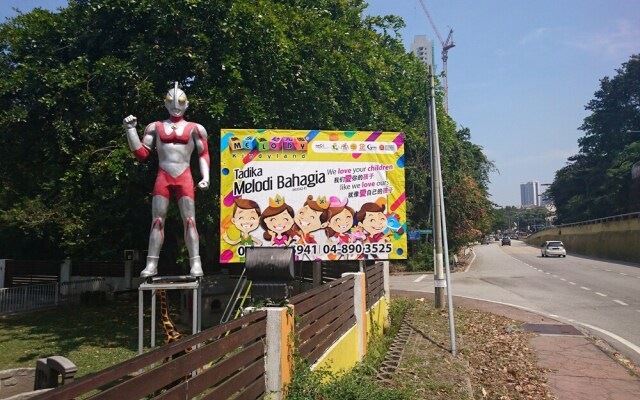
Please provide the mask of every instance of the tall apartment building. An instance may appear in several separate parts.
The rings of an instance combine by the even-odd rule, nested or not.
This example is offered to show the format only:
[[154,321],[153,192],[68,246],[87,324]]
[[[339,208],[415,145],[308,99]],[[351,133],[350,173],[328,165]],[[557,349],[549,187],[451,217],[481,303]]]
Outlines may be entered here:
[[541,206],[541,200],[540,185],[538,181],[529,182],[520,184],[521,200],[521,207],[532,206]]
[[410,47],[411,52],[417,56],[424,65],[429,66],[433,66],[434,52],[434,46],[433,41],[427,39],[426,35],[416,35],[413,42]]

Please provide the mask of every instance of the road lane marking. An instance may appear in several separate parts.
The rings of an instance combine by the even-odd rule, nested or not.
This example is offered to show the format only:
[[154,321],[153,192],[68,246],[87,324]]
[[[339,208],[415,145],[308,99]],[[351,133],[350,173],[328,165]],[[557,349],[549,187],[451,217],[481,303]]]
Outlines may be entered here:
[[618,273],[623,276],[627,276],[627,274],[625,273]]
[[610,337],[615,340],[616,340],[629,348],[634,351],[638,354],[640,354],[640,347],[613,333],[597,327],[592,325],[577,321],[575,322],[585,327],[599,332]]
[[615,302],[621,305],[625,306],[629,305],[628,304],[622,301],[618,300],[612,300]]
[[563,281],[566,282],[566,279],[564,278],[560,278],[562,282]]
[[554,274],[555,275],[551,275],[555,278],[558,278],[558,276]]
[[591,289],[587,287],[582,286],[579,288],[589,291],[591,291]]
[[576,285],[576,283],[569,281],[568,283],[572,285]]
[[546,273],[544,274],[551,275],[551,273],[549,272],[544,272]]
[[606,272],[611,272],[613,271],[609,269],[605,269]]
[[607,295],[599,292],[595,292],[595,294],[596,294],[603,297],[607,297]]
[[426,273],[425,275],[422,275],[413,281],[414,282],[420,282],[427,277]]

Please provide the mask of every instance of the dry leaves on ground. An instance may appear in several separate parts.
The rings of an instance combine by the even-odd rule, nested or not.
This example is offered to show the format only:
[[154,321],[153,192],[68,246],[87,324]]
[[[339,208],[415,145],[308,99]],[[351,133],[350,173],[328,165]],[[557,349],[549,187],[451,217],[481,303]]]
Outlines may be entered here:
[[546,382],[543,369],[538,367],[536,355],[528,346],[529,339],[533,334],[521,331],[518,327],[521,323],[507,318],[475,310],[466,310],[458,312],[462,327],[460,333],[465,345],[461,350],[461,354],[469,361],[469,370],[474,388],[481,388],[480,392],[484,398],[511,399],[517,398],[528,399],[548,399],[553,398]]
[[[423,398],[467,399],[465,398],[506,400],[515,399],[554,399],[546,382],[545,371],[537,365],[536,355],[527,342],[533,334],[518,329],[521,323],[504,317],[471,309],[455,308],[457,356],[451,357],[447,310],[435,310],[432,302],[428,300],[423,302],[416,302],[414,307],[407,312],[406,321],[411,325],[414,332],[403,353],[401,367],[397,373],[396,385],[410,384],[415,393],[421,393],[416,386],[416,373],[427,381],[419,390],[426,390]],[[403,370],[412,370],[412,378],[405,381],[401,375]]]

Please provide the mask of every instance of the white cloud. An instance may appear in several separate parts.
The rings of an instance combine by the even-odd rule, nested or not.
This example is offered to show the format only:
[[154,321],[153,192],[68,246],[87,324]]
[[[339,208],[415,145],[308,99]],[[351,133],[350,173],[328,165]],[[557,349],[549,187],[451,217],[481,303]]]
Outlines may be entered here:
[[525,45],[531,42],[537,41],[542,39],[546,37],[551,33],[551,29],[546,27],[541,27],[535,29],[527,34],[519,40],[519,45]]
[[605,23],[596,30],[591,32],[580,32],[565,39],[565,44],[591,54],[597,55],[620,56],[626,56],[638,52],[640,40],[640,25],[633,23],[626,19],[620,19]]
[[578,31],[567,28],[559,28],[539,27],[529,32],[520,39],[518,43],[521,46],[529,45],[540,41],[553,42],[553,44],[560,44],[577,49],[586,53],[600,56],[625,57],[638,52],[640,40],[640,25],[623,18],[609,21],[603,21],[601,25],[593,27],[587,31]]

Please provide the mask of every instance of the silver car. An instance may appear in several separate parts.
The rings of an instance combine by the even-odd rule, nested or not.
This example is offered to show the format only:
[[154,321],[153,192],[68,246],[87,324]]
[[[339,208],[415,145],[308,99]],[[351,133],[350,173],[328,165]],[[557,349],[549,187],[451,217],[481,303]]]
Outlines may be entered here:
[[541,247],[541,253],[542,257],[556,256],[561,257],[566,257],[566,251],[562,242],[560,241],[546,241]]

